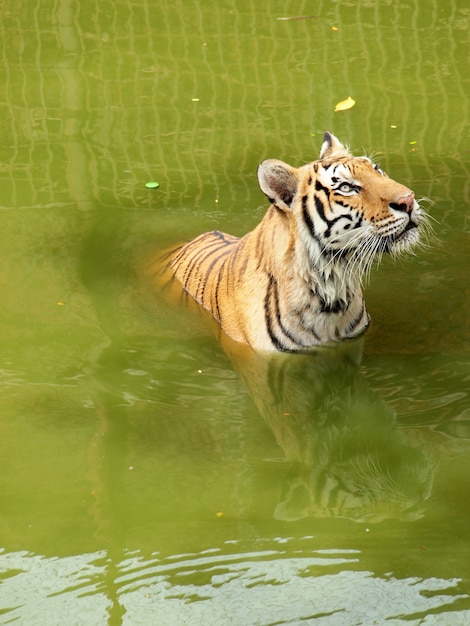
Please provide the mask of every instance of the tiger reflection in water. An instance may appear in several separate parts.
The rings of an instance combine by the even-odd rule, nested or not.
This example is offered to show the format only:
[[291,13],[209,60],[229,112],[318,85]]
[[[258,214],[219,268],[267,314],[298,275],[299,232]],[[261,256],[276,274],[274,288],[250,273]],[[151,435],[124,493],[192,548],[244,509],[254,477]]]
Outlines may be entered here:
[[369,523],[391,518],[410,521],[423,516],[423,504],[430,495],[435,467],[430,454],[406,442],[406,432],[398,430],[394,413],[369,386],[359,370],[362,348],[362,339],[327,348],[308,355],[260,354],[222,334],[221,343],[237,369],[257,407],[272,431],[291,467],[274,514],[278,520],[292,521],[307,517],[343,517]]

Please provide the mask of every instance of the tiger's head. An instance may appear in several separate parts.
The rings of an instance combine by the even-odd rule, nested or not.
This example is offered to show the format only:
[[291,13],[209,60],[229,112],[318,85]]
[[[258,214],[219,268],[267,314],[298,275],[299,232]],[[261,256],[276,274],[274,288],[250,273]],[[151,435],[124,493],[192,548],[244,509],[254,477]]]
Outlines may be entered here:
[[384,253],[395,253],[408,250],[419,241],[421,228],[426,222],[426,216],[416,200],[412,190],[388,177],[382,170],[367,157],[354,157],[344,145],[333,135],[326,132],[319,159],[297,169],[279,160],[271,159],[262,162],[258,169],[258,178],[261,189],[276,208],[288,217],[291,231],[297,231],[312,263],[326,257],[337,261],[344,260],[349,261],[349,268],[362,272],[369,268],[374,258]]

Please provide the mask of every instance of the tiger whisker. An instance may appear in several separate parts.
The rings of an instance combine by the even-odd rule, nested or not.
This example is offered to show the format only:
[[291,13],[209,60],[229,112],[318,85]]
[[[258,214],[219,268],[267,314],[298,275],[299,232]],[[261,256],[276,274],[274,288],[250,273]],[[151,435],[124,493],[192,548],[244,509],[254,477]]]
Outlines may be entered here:
[[348,265],[346,269],[354,275],[357,275],[360,280],[364,273],[367,272],[374,258],[376,252],[373,239],[369,236],[356,247]]
[[348,245],[338,249],[328,261],[321,269],[325,269],[329,266],[333,264],[338,258],[341,258],[344,253],[344,251],[355,247],[356,242],[359,242],[363,236],[363,232],[357,232],[351,239],[349,231],[338,235],[330,242],[330,245],[337,243],[340,238],[349,235],[350,238],[347,243]]

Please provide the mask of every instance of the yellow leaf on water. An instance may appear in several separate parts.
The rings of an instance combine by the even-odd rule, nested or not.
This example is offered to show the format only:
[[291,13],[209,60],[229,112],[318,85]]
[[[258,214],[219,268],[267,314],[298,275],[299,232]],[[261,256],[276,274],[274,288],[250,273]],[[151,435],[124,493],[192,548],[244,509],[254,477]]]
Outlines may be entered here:
[[356,104],[355,100],[350,97],[348,97],[348,98],[344,100],[337,103],[335,107],[335,112],[347,110],[352,108]]

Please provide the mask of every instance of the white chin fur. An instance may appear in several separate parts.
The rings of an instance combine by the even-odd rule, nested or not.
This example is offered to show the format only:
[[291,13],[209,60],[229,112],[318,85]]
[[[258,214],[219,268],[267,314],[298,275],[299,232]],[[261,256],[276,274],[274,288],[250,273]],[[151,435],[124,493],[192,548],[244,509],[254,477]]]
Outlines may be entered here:
[[413,247],[419,242],[419,235],[418,228],[413,228],[413,229],[403,232],[393,243],[391,247],[391,252],[401,252],[410,250]]

